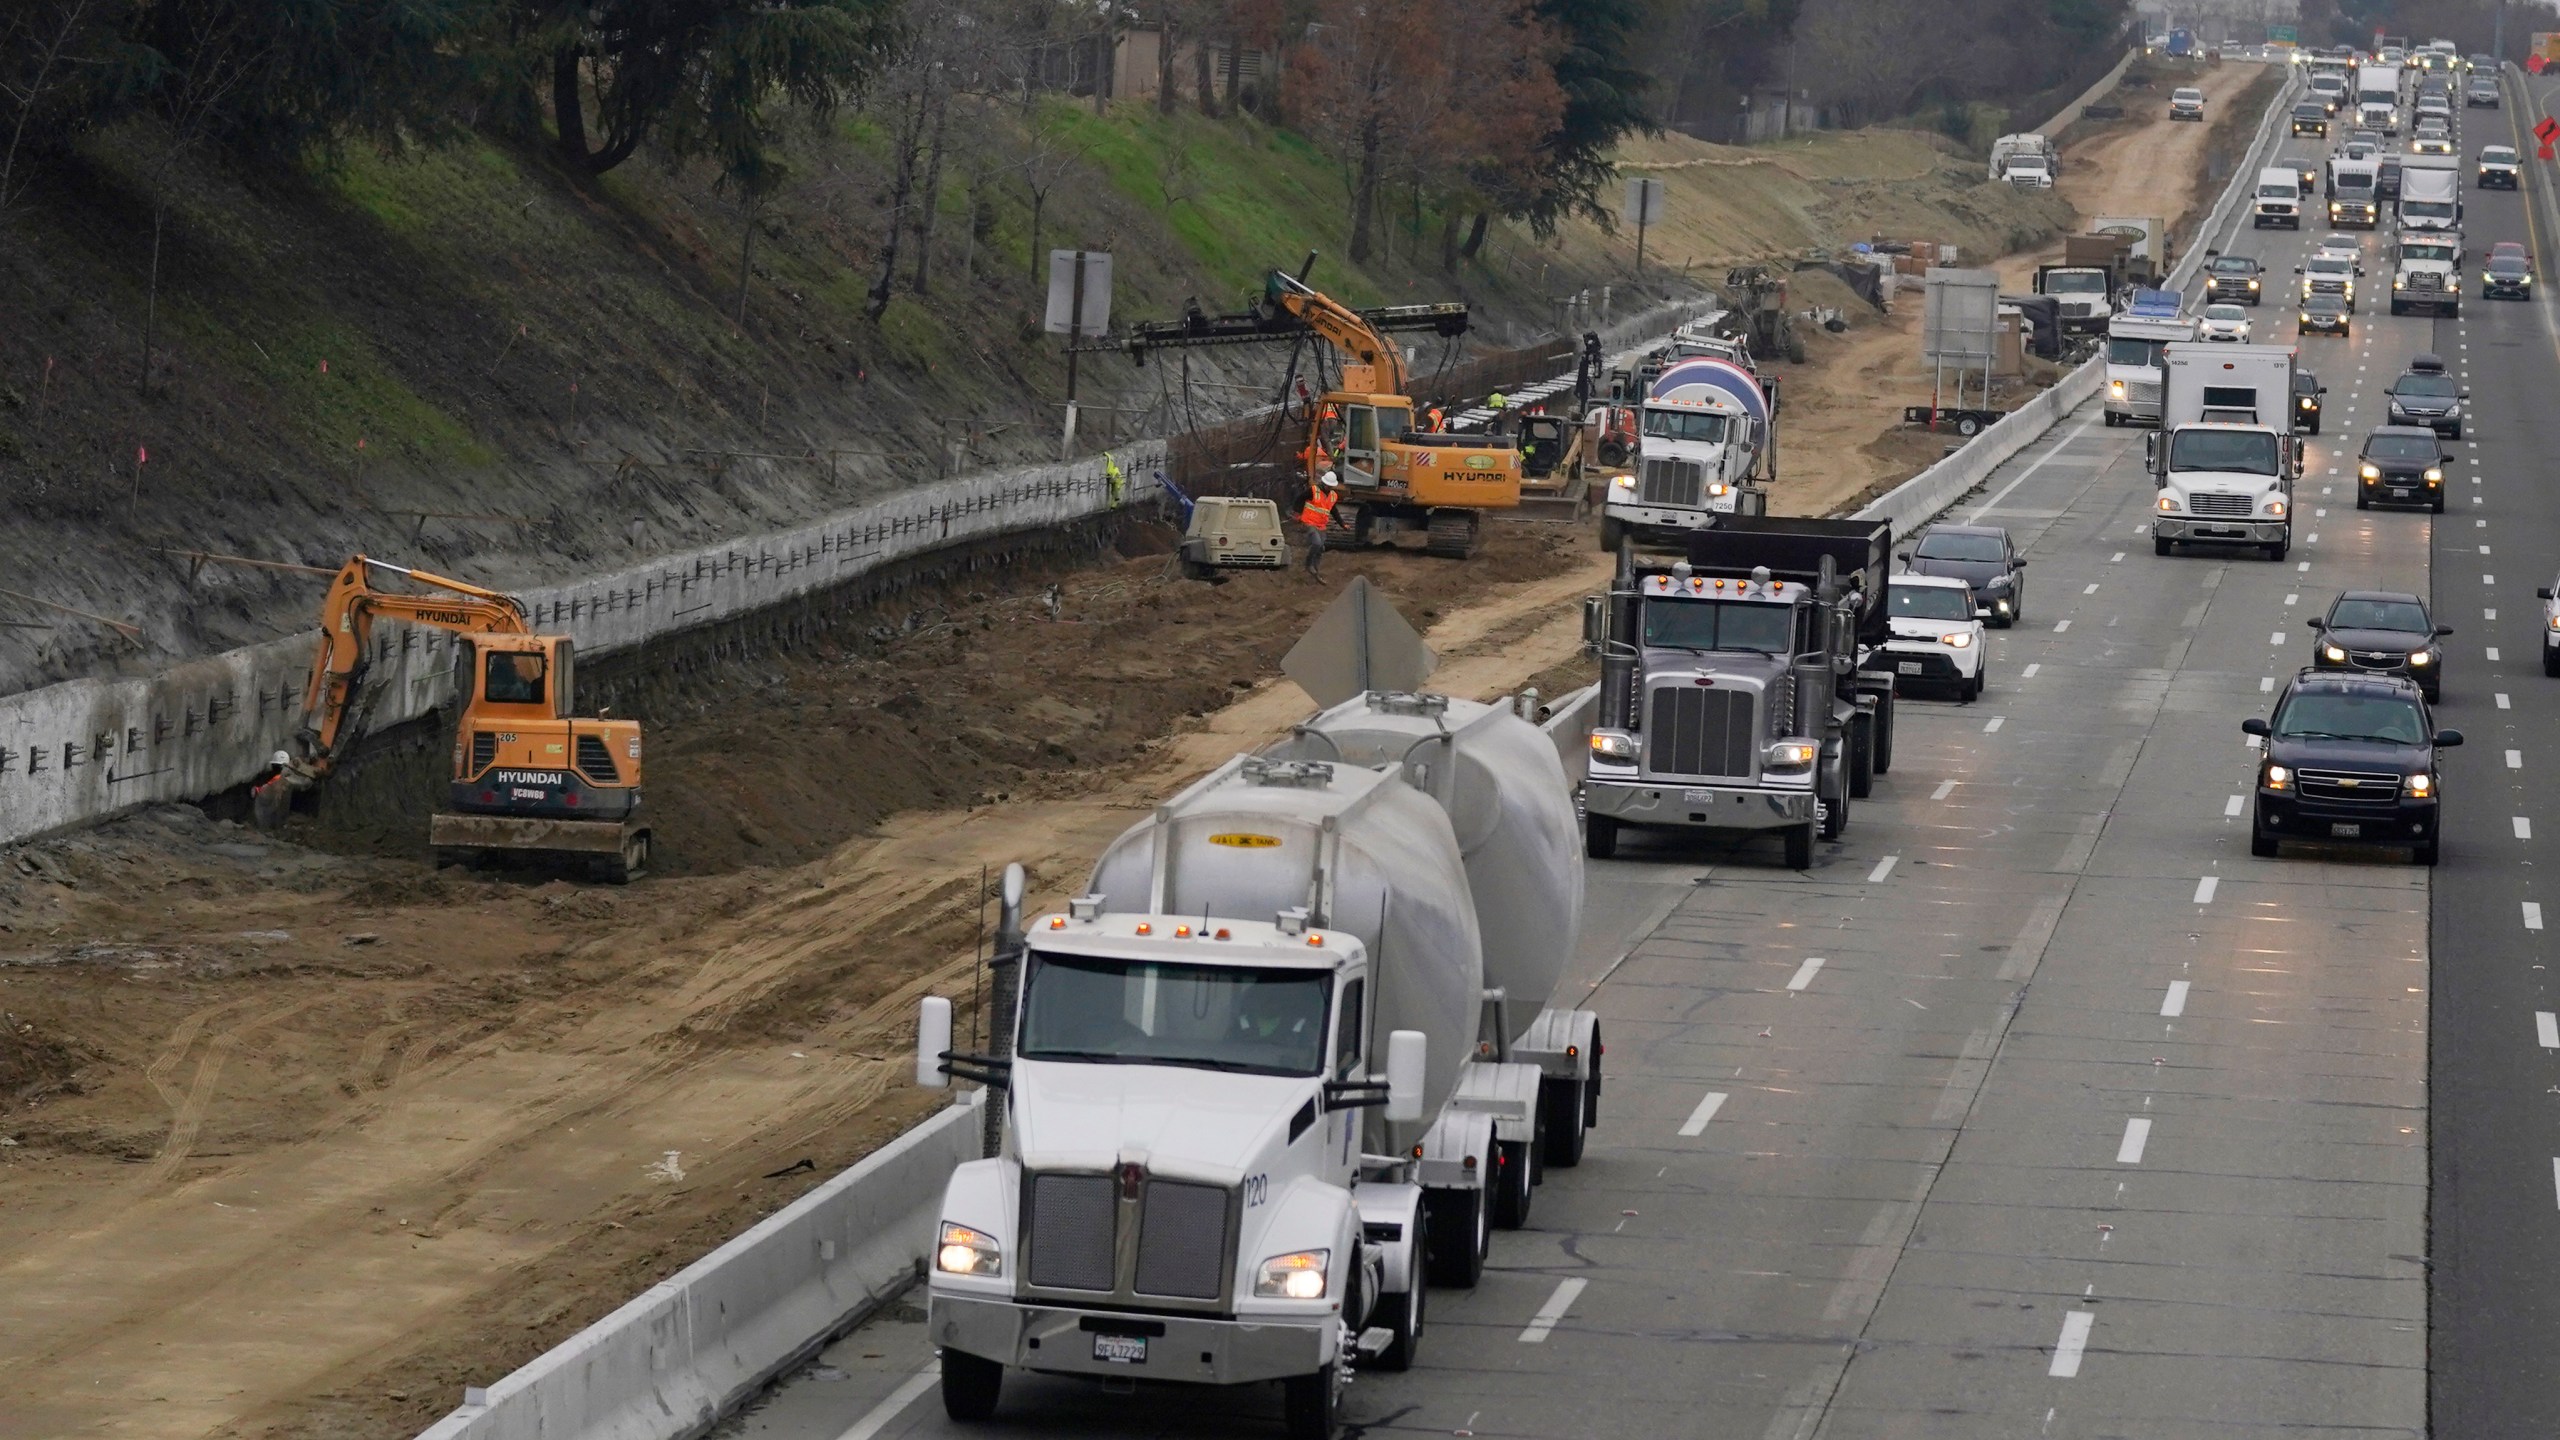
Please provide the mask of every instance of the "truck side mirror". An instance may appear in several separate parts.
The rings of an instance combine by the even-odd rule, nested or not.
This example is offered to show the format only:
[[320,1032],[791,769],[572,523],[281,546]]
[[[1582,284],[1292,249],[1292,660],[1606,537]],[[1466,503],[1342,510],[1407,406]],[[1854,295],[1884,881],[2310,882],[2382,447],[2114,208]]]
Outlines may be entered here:
[[1391,1122],[1413,1122],[1422,1118],[1427,1054],[1427,1037],[1422,1031],[1396,1030],[1389,1035],[1387,1053],[1388,1097],[1384,1117]]
[[2158,433],[2154,432],[2144,435],[2144,462],[2147,468],[2156,468],[2158,457]]
[[1582,638],[1585,645],[1596,647],[1604,643],[1606,636],[1607,615],[1606,610],[1606,597],[1594,595],[1584,597],[1582,619]]
[[2266,720],[2254,717],[2244,720],[2242,727],[2244,734],[2262,737],[2270,735],[2270,728]]
[[2548,600],[2552,599],[2554,593],[2552,587],[2538,587],[2535,592],[2538,599]]
[[931,1089],[947,1089],[950,1079],[943,1069],[943,1056],[952,1048],[953,1014],[951,1000],[938,996],[927,996],[921,1000],[915,1075],[918,1086]]

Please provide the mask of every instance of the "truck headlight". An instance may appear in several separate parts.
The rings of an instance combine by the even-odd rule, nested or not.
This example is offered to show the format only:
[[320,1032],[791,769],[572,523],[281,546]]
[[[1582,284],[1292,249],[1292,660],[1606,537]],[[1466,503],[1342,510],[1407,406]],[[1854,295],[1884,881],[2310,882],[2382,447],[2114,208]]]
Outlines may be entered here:
[[943,1273],[987,1277],[1001,1276],[1003,1272],[1000,1246],[992,1237],[968,1227],[943,1221],[935,1257],[937,1270]]
[[2359,466],[2359,478],[2366,480],[2377,480],[2382,476],[2378,466],[2368,463]]
[[2440,484],[2444,478],[2441,468],[2431,468],[2424,472],[2423,478],[2430,484]]
[[1594,731],[1590,737],[1590,747],[1594,758],[1604,762],[1625,765],[1636,764],[1639,754],[1639,742],[1635,736],[1619,731]]
[[2261,288],[2259,279],[2253,278],[2248,281],[2248,290],[2256,291]]
[[1974,640],[1970,632],[1956,632],[1938,636],[1938,642],[1950,648],[1957,649],[1969,648]]
[[2432,776],[2422,773],[2409,776],[2407,782],[2407,791],[2413,798],[2430,798],[2432,794]]
[[1707,488],[1707,494],[1711,497],[1720,497],[1729,493],[1730,487],[1722,482],[1712,482]]
[[2406,284],[2405,277],[2395,275],[2393,282],[2393,287],[2395,290],[2404,289]]
[[2265,513],[2270,516],[2280,518],[2286,514],[2287,508],[2285,501],[2280,498],[2273,498],[2267,501],[2265,508]]
[[2180,501],[2172,494],[2165,492],[2158,497],[2156,504],[2157,510],[2164,513],[2175,513],[2181,508]]
[[2121,380],[2111,380],[2108,385],[2110,398],[2123,399],[2126,394],[2126,383]]
[[2291,777],[2290,771],[2282,765],[2270,763],[2264,768],[2263,783],[2269,789],[2281,790],[2289,788]]
[[1270,1257],[1260,1264],[1254,1285],[1255,1298],[1282,1298],[1296,1300],[1322,1299],[1327,1291],[1330,1249],[1314,1249]]
[[2434,657],[2431,650],[2421,650],[2413,652],[2409,657],[2409,664],[2414,667],[2422,667],[2431,664]]
[[1819,754],[1819,744],[1809,739],[1791,739],[1773,743],[1766,752],[1766,766],[1771,769],[1797,769],[1810,766]]
[[2342,648],[2334,644],[2329,644],[2322,647],[2322,654],[2323,658],[2333,663],[2343,663],[2348,659],[2347,652]]
[[1636,480],[1634,475],[1617,475],[1610,480],[1611,489],[1618,491],[1631,492],[1636,489]]

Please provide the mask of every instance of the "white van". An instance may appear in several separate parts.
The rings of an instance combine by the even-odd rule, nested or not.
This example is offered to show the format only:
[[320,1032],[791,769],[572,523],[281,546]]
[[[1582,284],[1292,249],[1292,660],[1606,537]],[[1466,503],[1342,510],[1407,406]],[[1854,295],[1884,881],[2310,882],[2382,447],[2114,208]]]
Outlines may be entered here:
[[2300,202],[2302,191],[2300,173],[2289,165],[2263,169],[2257,181],[2252,222],[2255,228],[2278,225],[2299,230],[2301,226]]

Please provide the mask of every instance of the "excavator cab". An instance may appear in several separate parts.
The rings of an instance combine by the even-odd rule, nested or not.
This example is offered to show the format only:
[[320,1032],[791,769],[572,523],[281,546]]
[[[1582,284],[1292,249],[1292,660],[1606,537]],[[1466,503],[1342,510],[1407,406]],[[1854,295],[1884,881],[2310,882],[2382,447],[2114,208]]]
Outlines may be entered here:
[[500,634],[475,636],[463,643],[457,658],[456,691],[464,704],[456,732],[450,805],[463,814],[606,821],[625,819],[639,804],[641,759],[640,726],[634,721],[574,716],[574,643],[566,636]]

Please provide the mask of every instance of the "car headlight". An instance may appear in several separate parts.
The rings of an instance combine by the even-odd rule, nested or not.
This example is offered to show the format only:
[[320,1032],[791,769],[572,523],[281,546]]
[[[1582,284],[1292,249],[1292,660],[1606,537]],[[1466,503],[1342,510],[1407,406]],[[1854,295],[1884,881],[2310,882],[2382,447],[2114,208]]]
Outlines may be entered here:
[[2379,468],[2371,464],[2364,464],[2359,467],[2360,478],[2366,480],[2378,480],[2381,475]]
[[2270,516],[2281,518],[2286,514],[2287,507],[2285,501],[2280,498],[2272,498],[2266,502],[2265,513]]
[[1939,643],[1954,649],[1969,648],[1974,638],[1967,632],[1956,632],[1938,636]]
[[2156,505],[2157,510],[2166,513],[2174,513],[2180,509],[2180,502],[2171,494],[2164,492],[2157,498]]
[[2441,468],[2431,468],[2424,472],[2423,478],[2430,484],[2440,484],[2444,478]]
[[1810,766],[1819,755],[1819,745],[1815,741],[1790,739],[1773,743],[1766,752],[1766,766],[1772,769],[1795,769]]
[[2414,667],[2420,667],[2430,665],[2434,657],[2431,650],[2422,649],[2409,654],[2409,663]]
[[2430,798],[2432,794],[2432,776],[2422,773],[2409,776],[2407,782],[2407,791],[2413,798]]
[[2322,655],[2324,659],[2334,663],[2344,663],[2348,658],[2348,654],[2343,648],[2333,644],[2327,644],[2322,647]]
[[2315,397],[2305,396],[2299,400],[2300,408],[2307,411],[2316,408],[2318,402]]
[[1314,1249],[1276,1256],[1262,1261],[1254,1285],[1255,1298],[1282,1298],[1296,1300],[1322,1299],[1327,1291],[1330,1249]]
[[940,1236],[935,1256],[936,1268],[943,1273],[989,1277],[1001,1276],[1003,1271],[1000,1245],[991,1237],[966,1226],[945,1222],[940,1225]]
[[[2312,315],[2307,311],[2303,311],[2300,316],[2300,323],[2307,325],[2312,322]],[[2307,406],[2310,403],[2306,399],[2303,403]]]
[[2461,411],[2461,405],[2457,402],[2447,406],[2443,416],[2448,419],[2458,417]]
[[2253,278],[2248,281],[2248,288],[2254,291],[2260,289],[2260,280]]
[[1594,731],[1590,737],[1590,747],[1594,757],[1610,763],[1633,765],[1638,760],[1640,745],[1635,736],[1619,731]]
[[2560,632],[2560,613],[2547,617],[2547,628],[2555,632]]
[[2262,782],[2267,788],[2279,790],[2289,788],[2291,775],[2287,767],[2277,764],[2269,763],[2264,769]]

